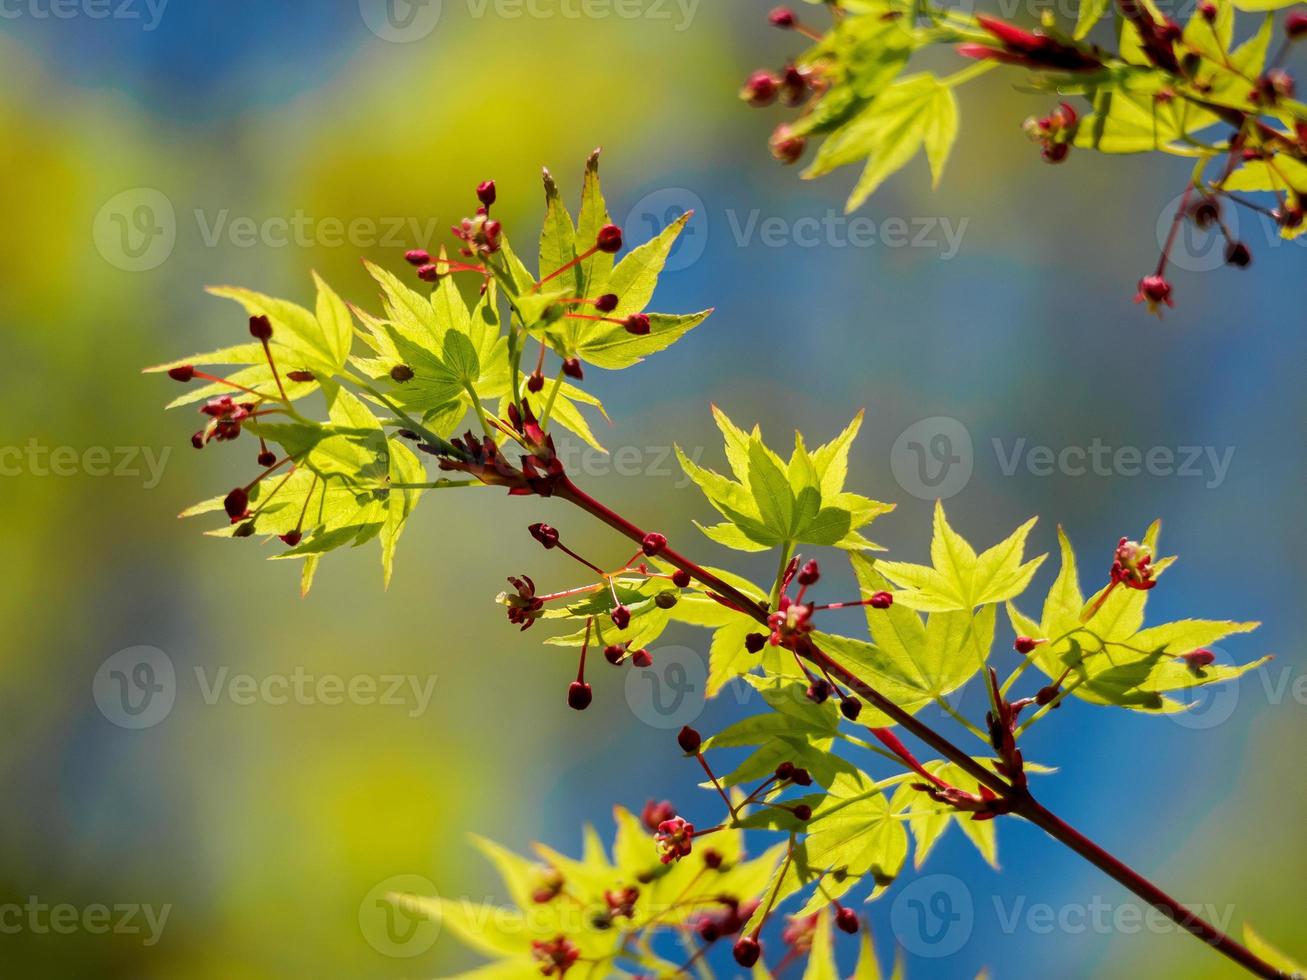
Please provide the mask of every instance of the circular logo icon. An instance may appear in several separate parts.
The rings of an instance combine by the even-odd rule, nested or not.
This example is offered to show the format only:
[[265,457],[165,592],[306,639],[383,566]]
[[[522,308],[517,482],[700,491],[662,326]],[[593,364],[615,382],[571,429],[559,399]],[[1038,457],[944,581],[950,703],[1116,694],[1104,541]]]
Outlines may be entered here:
[[142,272],[156,268],[169,258],[175,246],[177,228],[174,208],[168,197],[156,189],[143,187],[123,191],[106,202],[96,215],[93,225],[93,240],[100,255],[115,268],[130,272]]
[[969,483],[974,467],[974,452],[970,431],[959,421],[946,415],[921,419],[904,430],[896,440],[891,451],[891,469],[899,485],[908,493],[922,500],[948,499],[958,493]]
[[[1186,710],[1172,713],[1166,716],[1182,727],[1193,730],[1204,730],[1214,728],[1228,721],[1238,706],[1240,694],[1239,678],[1217,683],[1203,684],[1203,674],[1208,668],[1190,669],[1194,680],[1191,685],[1169,692],[1170,696],[1189,706]],[[1216,656],[1213,666],[1233,664],[1233,659],[1220,647],[1210,647],[1211,652]]]
[[688,211],[693,213],[673,244],[663,271],[674,272],[688,268],[697,262],[706,248],[708,236],[708,217],[706,208],[701,198],[690,189],[675,187],[654,191],[641,198],[629,211],[623,226],[633,241],[653,239]]
[[174,706],[176,695],[176,678],[173,663],[163,650],[149,646],[136,646],[116,652],[102,663],[93,680],[92,693],[100,712],[112,723],[125,729],[143,729],[153,727],[167,718]]
[[971,892],[960,879],[948,874],[933,874],[917,878],[902,889],[893,901],[890,912],[891,927],[898,942],[912,954],[926,958],[940,958],[953,955],[967,943],[974,928],[974,906]]
[[410,43],[427,37],[437,26],[442,12],[442,0],[359,0],[359,8],[363,21],[372,33],[383,40],[395,43]]
[[[429,950],[439,935],[441,923],[436,888],[427,878],[414,874],[397,874],[377,883],[365,896],[358,909],[358,919],[361,932],[370,946],[383,955],[394,958],[411,958]],[[405,898],[424,900],[420,905]]]
[[653,663],[647,668],[630,667],[624,684],[626,701],[637,718],[651,727],[667,730],[679,728],[694,721],[703,711],[708,672],[704,659],[699,653],[686,647],[668,646],[652,651]]
[[[1200,228],[1187,214],[1178,223],[1169,254],[1169,261],[1182,270],[1193,272],[1211,271],[1225,265],[1226,238],[1218,223],[1213,222],[1206,228]],[[1164,249],[1171,234],[1183,196],[1176,196],[1164,206],[1157,220],[1156,232],[1159,248]],[[1227,204],[1220,207],[1220,219],[1233,240],[1238,240],[1239,224],[1238,208]]]

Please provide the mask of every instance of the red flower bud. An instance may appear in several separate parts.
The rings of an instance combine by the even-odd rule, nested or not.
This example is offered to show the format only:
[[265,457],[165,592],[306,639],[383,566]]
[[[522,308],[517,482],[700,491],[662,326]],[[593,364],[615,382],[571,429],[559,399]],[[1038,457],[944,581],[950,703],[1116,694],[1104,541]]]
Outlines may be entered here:
[[302,539],[302,534],[299,530],[295,530],[279,536],[284,543],[292,548],[298,545]]
[[238,487],[232,490],[224,499],[224,508],[233,523],[241,519],[247,514],[249,501],[247,490]]
[[812,814],[812,810],[810,806],[806,804],[799,804],[793,808],[793,814],[800,822],[806,822],[811,819]]
[[681,749],[688,755],[697,755],[701,746],[701,736],[697,731],[689,726],[684,726],[677,735],[677,741]]
[[478,199],[484,207],[488,208],[495,203],[497,196],[496,185],[493,180],[487,180],[478,185],[476,191],[476,195]]
[[830,696],[832,688],[830,683],[823,678],[817,678],[808,687],[806,693],[807,698],[812,701],[819,704],[824,703]]
[[802,155],[806,147],[806,138],[793,135],[789,124],[782,123],[774,131],[769,141],[769,148],[774,158],[787,165],[796,163]]
[[691,583],[692,579],[689,573],[682,569],[677,569],[672,575],[672,580],[673,584],[681,588],[687,588]]
[[1215,660],[1215,654],[1211,651],[1207,649],[1199,649],[1184,654],[1180,657],[1191,670],[1198,671],[1205,667],[1210,666]]
[[768,637],[764,634],[755,632],[746,635],[745,640],[745,647],[748,652],[754,654],[760,653],[766,644]]
[[893,603],[893,597],[889,592],[879,591],[872,595],[869,601],[869,605],[873,608],[882,610],[890,607]]
[[254,315],[249,318],[249,330],[251,335],[257,339],[266,341],[272,337],[272,326],[268,317],[261,314],[259,315]]
[[842,714],[848,719],[852,721],[857,719],[862,709],[862,704],[860,700],[853,696],[849,696],[840,701],[840,709]]
[[1307,35],[1307,12],[1296,11],[1288,15],[1285,22],[1285,31],[1288,37],[1293,40],[1297,40]]
[[1174,307],[1174,302],[1172,298],[1172,287],[1168,280],[1160,273],[1143,277],[1138,284],[1138,291],[1135,297],[1135,303],[1146,302],[1151,312],[1157,312],[1162,304]]
[[570,708],[578,711],[585,710],[592,703],[592,689],[590,684],[582,681],[573,681],[568,687],[567,702]]
[[599,230],[596,240],[596,247],[601,251],[611,254],[618,252],[621,248],[623,243],[622,229],[618,226],[613,224],[607,224]]
[[1209,24],[1214,23],[1218,14],[1218,9],[1215,3],[1210,0],[1204,0],[1198,7],[1199,12],[1203,19]]
[[432,283],[438,282],[441,276],[438,267],[434,264],[427,263],[421,266],[417,269],[417,275],[419,279],[425,282]]
[[783,782],[792,779],[796,770],[792,762],[787,761],[780,764],[775,771],[775,775],[778,780]]
[[414,266],[419,267],[427,265],[431,262],[431,256],[425,249],[413,249],[405,253],[405,261]]
[[267,468],[273,466],[276,461],[276,455],[270,451],[259,452],[256,461],[261,467]]
[[738,940],[733,947],[733,955],[736,963],[747,969],[751,969],[759,960],[761,953],[761,947],[757,940],[749,936],[745,936]]
[[1246,268],[1251,264],[1252,256],[1248,247],[1243,242],[1233,241],[1228,243],[1225,252],[1225,260],[1227,264],[1240,268]]
[[547,549],[552,549],[559,543],[559,532],[551,526],[541,523],[536,523],[529,526],[528,530],[533,537],[542,545]]
[[642,551],[646,556],[653,557],[661,553],[665,548],[667,544],[667,539],[665,535],[655,532],[649,532],[643,537],[641,545]]
[[622,645],[606,645],[603,654],[606,660],[612,665],[616,666],[620,664],[625,654],[625,649]]
[[626,318],[623,325],[628,332],[634,335],[640,336],[647,335],[650,331],[650,319],[646,314],[640,313],[630,315]]
[[582,380],[584,376],[582,364],[578,358],[572,357],[564,360],[562,366],[563,375],[578,380]]
[[819,566],[816,560],[808,560],[802,567],[798,575],[798,581],[801,586],[809,586],[816,583],[820,577],[820,573]]
[[796,785],[805,787],[812,784],[812,779],[809,771],[805,768],[795,768],[791,777],[791,779]]
[[1058,164],[1064,162],[1068,156],[1070,151],[1070,144],[1062,142],[1054,142],[1048,144],[1041,152],[1041,158],[1046,162],[1052,164]]
[[773,26],[784,29],[790,29],[794,27],[797,21],[794,12],[788,8],[784,7],[778,7],[771,11],[768,17],[769,23]]
[[631,660],[632,666],[639,668],[647,668],[651,666],[653,662],[653,657],[647,649],[642,649],[637,651],[632,655]]
[[1014,643],[1014,648],[1019,654],[1026,655],[1030,653],[1043,641],[1023,635],[1017,637]]
[[740,98],[755,107],[765,107],[775,102],[779,89],[779,80],[772,72],[760,69],[751,74],[740,92]]
[[676,817],[676,810],[672,803],[666,800],[659,802],[649,799],[641,811],[641,822],[651,832],[656,832],[659,825]]
[[620,630],[624,630],[629,626],[631,617],[629,608],[624,605],[618,605],[610,612],[610,617],[615,627]]
[[544,387],[545,383],[545,379],[542,373],[535,371],[527,378],[527,390],[533,393],[539,393]]
[[859,930],[859,924],[857,916],[851,909],[841,906],[837,911],[835,917],[835,924],[842,931],[848,934],[856,934]]
[[603,313],[609,313],[616,309],[619,303],[619,298],[617,294],[607,293],[598,297],[595,302],[595,307],[598,312]]
[[191,365],[182,365],[168,370],[167,374],[172,380],[184,383],[190,382],[194,377],[195,371]]

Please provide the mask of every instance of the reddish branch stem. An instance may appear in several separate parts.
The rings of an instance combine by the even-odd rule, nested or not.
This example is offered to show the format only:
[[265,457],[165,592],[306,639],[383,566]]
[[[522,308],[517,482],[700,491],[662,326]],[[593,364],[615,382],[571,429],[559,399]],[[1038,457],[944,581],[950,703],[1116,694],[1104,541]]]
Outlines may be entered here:
[[[1215,926],[1184,907],[1171,896],[1042,806],[1027,791],[1015,788],[923,722],[916,719],[816,647],[809,644],[802,655],[826,671],[838,677],[868,703],[992,790],[1013,801],[1013,810],[1160,911],[1164,915],[1253,974],[1270,980],[1288,977]],[[768,609],[668,546],[659,555],[762,624],[767,623]],[[577,487],[569,478],[565,478],[554,494],[567,500],[635,542],[643,542],[646,532]]]

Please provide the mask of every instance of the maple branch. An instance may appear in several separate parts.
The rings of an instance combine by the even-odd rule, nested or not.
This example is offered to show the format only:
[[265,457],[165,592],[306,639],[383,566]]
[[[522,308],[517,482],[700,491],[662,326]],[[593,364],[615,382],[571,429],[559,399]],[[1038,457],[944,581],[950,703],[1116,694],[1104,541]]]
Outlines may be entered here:
[[[1254,975],[1269,980],[1285,980],[1289,977],[1215,926],[1183,906],[1170,895],[1038,803],[1027,789],[1014,787],[936,731],[898,706],[813,644],[806,643],[801,655],[837,678],[874,707],[983,784],[1013,803],[1011,812],[1018,814],[1107,874],[1177,924]],[[668,546],[659,556],[691,576],[741,612],[766,625],[769,613],[768,608]],[[646,532],[575,485],[565,476],[553,494],[570,502],[638,544],[644,540]]]

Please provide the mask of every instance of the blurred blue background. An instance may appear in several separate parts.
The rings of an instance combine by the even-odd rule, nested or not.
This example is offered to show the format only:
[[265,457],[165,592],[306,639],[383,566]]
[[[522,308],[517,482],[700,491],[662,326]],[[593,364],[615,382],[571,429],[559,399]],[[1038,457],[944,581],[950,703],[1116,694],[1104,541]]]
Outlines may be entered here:
[[[551,589],[575,584],[573,573],[512,528],[548,519],[585,553],[620,562],[624,545],[561,506],[481,492],[428,496],[401,545],[393,587],[383,595],[373,547],[326,561],[311,598],[298,600],[297,568],[210,538],[172,516],[249,471],[248,448],[192,454],[186,414],[159,411],[175,392],[141,366],[239,340],[242,317],[202,286],[230,282],[306,302],[315,268],[352,301],[377,307],[359,255],[398,269],[405,247],[439,247],[480,179],[498,179],[501,220],[519,244],[539,232],[539,167],[549,165],[575,203],[585,154],[603,144],[605,187],[614,216],[640,241],[688,206],[697,215],[661,283],[657,309],[718,309],[708,323],[649,365],[587,380],[616,420],[599,431],[613,458],[575,451],[584,484],[718,564],[736,560],[689,527],[710,512],[667,454],[673,439],[710,466],[723,465],[708,402],[786,442],[793,427],[822,442],[865,406],[850,486],[900,506],[871,530],[899,559],[924,560],[936,492],[963,534],[986,546],[1037,513],[1036,550],[1053,551],[1059,521],[1077,543],[1087,584],[1105,571],[1116,540],[1164,517],[1163,550],[1183,558],[1149,603],[1154,621],[1191,616],[1265,621],[1221,653],[1240,662],[1274,651],[1274,663],[1173,721],[1072,704],[1035,730],[1026,756],[1060,768],[1040,781],[1045,804],[1191,902],[1292,945],[1304,903],[1303,785],[1297,753],[1307,729],[1303,636],[1303,249],[1244,222],[1256,262],[1246,273],[1217,268],[1217,244],[1186,239],[1173,274],[1177,307],[1158,323],[1131,302],[1137,278],[1150,271],[1187,163],[1074,153],[1063,167],[1045,166],[1018,124],[1051,108],[996,73],[962,90],[963,136],[935,193],[919,160],[874,197],[851,229],[840,213],[853,173],[806,184],[768,157],[765,137],[781,116],[744,108],[735,93],[746,73],[798,50],[749,0],[594,6],[607,16],[570,16],[563,0],[511,17],[512,5],[456,0],[416,8],[401,30],[374,3],[20,2],[0,18],[0,313],[5,329],[0,617],[4,617],[1,901],[169,908],[161,930],[3,929],[0,949],[16,975],[133,977],[434,976],[477,962],[446,935],[406,958],[377,948],[366,898],[394,875],[418,875],[447,895],[496,896],[499,884],[464,842],[474,831],[523,849],[533,838],[575,852],[585,820],[608,832],[610,806],[669,796],[700,821],[718,816],[671,737],[686,720],[709,732],[750,710],[729,696],[702,709],[693,694],[673,720],[615,675],[597,674],[595,708],[579,717],[563,705],[571,655],[510,630],[491,600],[508,574],[527,572]],[[953,831],[921,870],[961,882],[974,919],[949,955],[908,954],[911,977],[1057,976],[1227,976],[1232,970],[1193,940],[1133,927],[1123,891],[1029,826],[1003,822],[997,874]],[[241,702],[211,690],[215,678],[294,676],[403,677],[419,686],[398,704]],[[123,728],[92,696],[111,656],[145,645],[175,674],[175,704],[146,728]],[[1095,444],[1202,457],[1190,467],[1097,475],[1029,466],[1031,448]],[[702,663],[704,634],[668,634],[659,663]],[[868,908],[884,959],[895,945],[891,894]],[[943,432],[951,451],[919,472],[910,445]],[[1099,900],[1117,926],[1074,925]],[[1044,568],[1022,607],[1034,612],[1055,568]],[[737,566],[761,579],[772,571],[766,556]],[[830,590],[853,589],[849,574],[829,574]],[[969,691],[961,707],[978,714],[984,693]]]

